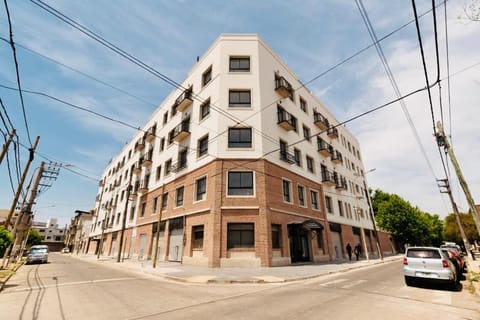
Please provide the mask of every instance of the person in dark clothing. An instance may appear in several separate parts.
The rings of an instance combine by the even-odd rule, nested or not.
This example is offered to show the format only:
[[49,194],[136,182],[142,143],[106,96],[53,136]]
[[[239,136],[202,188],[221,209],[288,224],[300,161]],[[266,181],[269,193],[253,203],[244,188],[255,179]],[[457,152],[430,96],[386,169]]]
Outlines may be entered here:
[[357,244],[354,249],[354,253],[356,257],[357,262],[358,261],[360,256],[361,256],[361,250],[362,252],[361,245],[359,244]]
[[346,246],[347,255],[348,255],[350,262],[352,259],[352,248],[349,242]]

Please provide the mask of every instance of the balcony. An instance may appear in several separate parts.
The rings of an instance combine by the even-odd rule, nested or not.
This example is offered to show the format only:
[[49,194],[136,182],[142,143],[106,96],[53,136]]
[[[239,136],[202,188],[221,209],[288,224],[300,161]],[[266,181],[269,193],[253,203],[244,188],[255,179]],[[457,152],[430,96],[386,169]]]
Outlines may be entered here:
[[297,122],[296,118],[291,115],[291,114],[279,107],[277,110],[277,120],[278,120],[277,124],[284,129],[288,131],[296,129],[296,122]]
[[280,151],[280,160],[284,161],[290,164],[296,163],[295,162],[295,156],[292,154],[286,151]]
[[134,200],[136,199],[138,195],[137,193],[139,190],[140,184],[140,180],[136,180],[133,185],[129,196],[129,200]]
[[149,152],[146,153],[142,155],[140,159],[141,165],[141,166],[146,167],[150,167],[152,164],[153,149],[150,149]]
[[139,138],[135,144],[135,151],[143,151],[145,147],[145,141],[143,137]]
[[143,194],[144,193],[148,192],[148,180],[142,180],[139,185],[138,190],[138,192]]
[[333,152],[333,147],[321,138],[317,137],[317,150],[322,156],[327,157],[331,156]]
[[276,76],[275,79],[275,91],[283,98],[291,97],[293,93],[293,89],[290,83],[282,76]]
[[329,127],[327,131],[327,135],[332,139],[334,139],[338,138],[338,129],[335,127],[331,127],[333,126]]
[[153,141],[155,139],[156,129],[156,125],[154,125],[148,129],[145,135],[145,141],[149,143]]
[[325,186],[335,186],[336,184],[335,178],[333,173],[327,170],[322,170],[321,174],[322,182]]
[[176,100],[174,104],[174,106],[177,112],[183,112],[189,106],[190,106],[193,101],[192,96],[192,89],[191,87],[183,91],[183,92]]
[[101,179],[99,182],[99,187],[103,187],[104,185],[104,179]]
[[190,131],[189,130],[190,124],[189,120],[187,121],[184,120],[176,127],[170,132],[170,140],[173,141],[179,142],[183,140],[190,135]]
[[136,161],[133,166],[132,172],[134,173],[132,174],[140,174],[142,170],[141,163],[140,161]]
[[343,159],[342,155],[338,150],[334,150],[334,151],[331,155],[331,159],[332,163],[336,164],[340,164],[343,163]]
[[187,161],[185,160],[183,161],[178,161],[178,162],[171,165],[171,171],[174,172],[178,172],[182,170],[187,168]]
[[335,188],[340,191],[344,191],[347,190],[347,182],[345,178],[338,175],[336,175],[334,176],[335,180]]
[[318,112],[314,112],[314,124],[322,131],[327,129],[328,127],[329,129],[329,123],[328,119]]
[[99,202],[101,198],[101,195],[99,194],[97,194],[96,198],[96,202]]

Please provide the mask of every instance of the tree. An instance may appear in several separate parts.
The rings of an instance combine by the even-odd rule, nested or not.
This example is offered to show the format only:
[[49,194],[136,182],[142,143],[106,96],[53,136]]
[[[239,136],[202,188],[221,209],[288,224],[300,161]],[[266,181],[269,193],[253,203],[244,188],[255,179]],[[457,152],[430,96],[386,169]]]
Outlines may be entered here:
[[[454,213],[448,215],[445,219],[445,224],[444,228],[445,240],[454,242],[458,243],[462,243],[464,241],[461,237],[456,218]],[[480,240],[480,236],[479,236],[471,213],[460,213],[459,216],[465,232],[468,242],[472,242],[476,240]]]
[[4,226],[0,226],[0,257],[3,257],[7,249],[13,241],[13,237],[8,230],[5,229]]
[[44,236],[40,235],[38,231],[39,230],[31,229],[28,234],[28,236],[26,244],[28,247],[32,247],[30,246],[41,244],[44,238]]

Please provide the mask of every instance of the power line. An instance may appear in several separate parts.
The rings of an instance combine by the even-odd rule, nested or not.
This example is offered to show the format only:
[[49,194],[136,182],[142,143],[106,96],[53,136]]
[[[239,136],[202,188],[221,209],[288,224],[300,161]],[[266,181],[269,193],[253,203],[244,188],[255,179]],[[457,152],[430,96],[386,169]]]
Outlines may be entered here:
[[24,101],[22,91],[19,72],[19,67],[16,55],[16,51],[15,46],[13,39],[13,34],[11,20],[7,2],[7,0],[4,0],[4,3],[6,11],[8,22],[9,28],[10,44],[12,49],[15,66],[16,74],[16,79],[21,102],[23,117],[27,135],[30,145],[32,145],[27,119]]

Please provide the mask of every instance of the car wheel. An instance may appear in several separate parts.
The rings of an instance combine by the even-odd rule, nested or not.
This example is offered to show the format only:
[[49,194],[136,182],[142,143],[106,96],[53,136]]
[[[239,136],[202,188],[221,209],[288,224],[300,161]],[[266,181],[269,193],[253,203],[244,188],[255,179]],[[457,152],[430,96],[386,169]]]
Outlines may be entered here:
[[410,277],[405,276],[405,284],[408,286],[413,286],[414,282],[413,281]]

